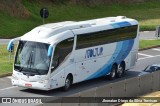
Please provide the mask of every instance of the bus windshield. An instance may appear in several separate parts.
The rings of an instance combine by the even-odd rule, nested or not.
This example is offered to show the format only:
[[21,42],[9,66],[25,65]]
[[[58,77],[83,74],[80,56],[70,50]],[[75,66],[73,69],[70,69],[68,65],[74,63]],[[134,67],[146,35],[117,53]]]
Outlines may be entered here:
[[47,55],[49,44],[35,42],[27,41],[20,41],[18,46],[15,58],[14,67],[15,71],[17,71],[21,72],[25,74],[34,75],[43,75],[47,74],[49,69],[50,63],[50,57],[47,56]]

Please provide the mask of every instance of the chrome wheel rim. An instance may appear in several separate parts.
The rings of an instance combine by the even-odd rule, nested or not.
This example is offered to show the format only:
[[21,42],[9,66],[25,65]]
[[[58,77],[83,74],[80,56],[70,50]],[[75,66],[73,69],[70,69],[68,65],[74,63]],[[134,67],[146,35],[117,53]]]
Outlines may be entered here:
[[113,69],[112,72],[112,78],[116,77],[115,76],[115,69]]
[[67,78],[65,82],[66,89],[67,88],[69,88],[70,84],[70,80]]
[[120,65],[120,68],[118,70],[118,75],[122,75],[123,71],[123,69]]

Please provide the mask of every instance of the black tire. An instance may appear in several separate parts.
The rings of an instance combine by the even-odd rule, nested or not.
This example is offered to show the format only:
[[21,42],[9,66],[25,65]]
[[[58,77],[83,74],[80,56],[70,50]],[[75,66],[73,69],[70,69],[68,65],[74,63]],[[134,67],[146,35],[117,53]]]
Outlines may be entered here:
[[122,62],[119,67],[116,74],[116,78],[117,76],[118,78],[122,77],[125,71],[125,66],[124,62]]
[[108,77],[109,79],[110,80],[116,79],[115,78],[117,70],[117,66],[115,65],[113,65],[111,69],[111,71]]
[[63,88],[64,91],[68,91],[72,84],[72,79],[71,75],[68,75],[65,81],[65,84]]

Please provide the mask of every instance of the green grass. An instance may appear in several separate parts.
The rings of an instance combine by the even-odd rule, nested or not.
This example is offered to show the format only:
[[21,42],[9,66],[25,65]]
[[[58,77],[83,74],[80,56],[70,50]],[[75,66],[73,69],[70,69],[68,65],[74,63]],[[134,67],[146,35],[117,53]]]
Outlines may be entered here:
[[76,21],[91,19],[98,18],[113,16],[125,16],[136,19],[139,21],[140,25],[140,30],[155,30],[155,28],[160,22],[160,9],[159,2],[154,1],[145,3],[129,4],[121,4],[105,5],[91,6],[89,7],[81,5],[75,5],[67,4],[65,5],[61,4],[57,5],[51,4],[39,4],[33,1],[30,4],[27,0],[23,0],[22,2],[25,8],[29,11],[31,17],[27,18],[22,18],[12,17],[8,14],[2,11],[0,11],[0,18],[1,16],[0,25],[0,38],[11,38],[15,37],[20,36],[29,31],[33,28],[37,26],[42,24],[42,20],[39,15],[39,10],[43,7],[47,7],[49,11],[49,15],[48,19],[45,20],[45,23],[49,23],[63,21],[71,20]]
[[6,45],[0,45],[0,75],[6,73],[12,72],[13,56],[13,53],[12,56],[11,61],[9,61],[9,54],[6,49]]
[[160,45],[160,40],[140,40],[139,48],[141,49],[154,46],[159,45]]
[[[9,73],[7,72],[12,72],[13,57],[13,53],[12,55],[12,58],[10,62],[9,61],[9,54],[6,49],[6,45],[0,45],[0,74]],[[160,45],[160,40],[141,40],[140,43],[139,47],[140,49],[153,46],[158,45]]]

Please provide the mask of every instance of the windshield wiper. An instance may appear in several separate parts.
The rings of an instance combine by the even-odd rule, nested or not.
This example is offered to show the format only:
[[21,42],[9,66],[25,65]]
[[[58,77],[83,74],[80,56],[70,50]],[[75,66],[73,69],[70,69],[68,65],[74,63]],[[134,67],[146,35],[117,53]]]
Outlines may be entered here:
[[[33,61],[32,63],[33,59],[33,50],[30,54],[28,62],[28,64],[27,68],[28,66],[31,68]],[[31,66],[29,66],[29,65],[30,65]]]
[[32,69],[34,70],[40,75],[42,74],[36,69]]
[[21,72],[24,68],[25,67],[20,67],[20,65],[14,64],[15,70],[19,72]]

